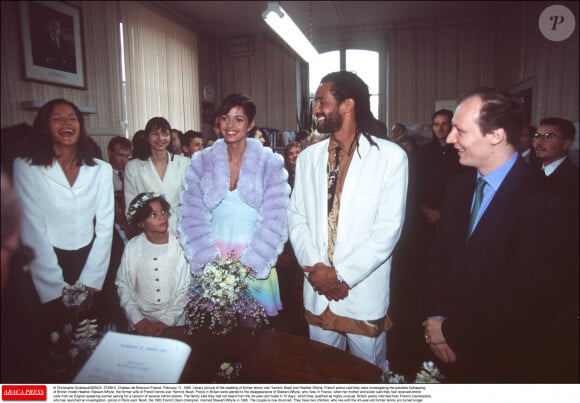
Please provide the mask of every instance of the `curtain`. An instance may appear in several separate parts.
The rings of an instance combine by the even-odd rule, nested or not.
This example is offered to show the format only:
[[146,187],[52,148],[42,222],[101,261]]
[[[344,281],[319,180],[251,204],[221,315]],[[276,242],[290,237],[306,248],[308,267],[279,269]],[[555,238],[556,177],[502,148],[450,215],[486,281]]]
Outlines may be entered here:
[[125,66],[127,129],[130,139],[137,130],[143,129],[150,118],[157,116],[165,117],[172,127],[183,131],[201,129],[201,112],[199,96],[197,33],[137,2],[120,2],[121,18],[123,29],[123,54]]

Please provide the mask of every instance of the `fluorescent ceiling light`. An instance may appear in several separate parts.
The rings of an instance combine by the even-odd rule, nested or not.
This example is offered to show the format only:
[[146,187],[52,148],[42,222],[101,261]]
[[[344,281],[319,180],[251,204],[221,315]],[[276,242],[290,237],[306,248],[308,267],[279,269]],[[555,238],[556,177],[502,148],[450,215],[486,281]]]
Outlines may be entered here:
[[313,62],[318,56],[318,52],[281,6],[278,2],[268,2],[268,8],[262,13],[262,17],[269,26],[297,53],[308,63]]

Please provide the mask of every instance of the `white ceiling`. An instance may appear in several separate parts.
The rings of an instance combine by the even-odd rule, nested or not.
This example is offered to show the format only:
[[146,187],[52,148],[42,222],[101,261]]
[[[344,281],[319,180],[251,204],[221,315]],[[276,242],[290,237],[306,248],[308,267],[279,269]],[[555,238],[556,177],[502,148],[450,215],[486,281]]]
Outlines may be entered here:
[[[452,18],[499,15],[509,8],[517,7],[520,1],[355,1],[280,1],[282,6],[307,36],[311,31],[326,30],[339,27],[386,24],[398,22]],[[267,1],[165,1],[153,3],[177,16],[198,30],[216,36],[232,36],[253,35],[268,32],[269,28],[261,18],[261,14],[267,7]]]

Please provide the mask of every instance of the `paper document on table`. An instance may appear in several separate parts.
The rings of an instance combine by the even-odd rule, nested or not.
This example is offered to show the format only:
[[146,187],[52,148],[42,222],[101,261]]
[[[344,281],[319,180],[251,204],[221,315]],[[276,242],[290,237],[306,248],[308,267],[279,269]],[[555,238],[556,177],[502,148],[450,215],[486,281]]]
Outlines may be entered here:
[[174,383],[178,382],[191,351],[191,347],[185,343],[177,340],[158,337],[150,337],[112,332],[108,332],[103,338],[91,356],[74,379],[73,383]]

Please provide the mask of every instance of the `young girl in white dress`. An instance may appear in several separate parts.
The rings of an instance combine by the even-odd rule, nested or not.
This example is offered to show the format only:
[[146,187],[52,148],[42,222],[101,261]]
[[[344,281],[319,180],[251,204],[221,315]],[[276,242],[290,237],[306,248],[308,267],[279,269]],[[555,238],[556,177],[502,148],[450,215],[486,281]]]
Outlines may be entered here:
[[175,234],[168,231],[168,223],[170,207],[164,196],[158,193],[147,192],[137,195],[130,204],[127,215],[128,220],[135,232],[141,232],[129,241],[125,248],[117,276],[116,283],[121,305],[127,318],[130,329],[134,329],[138,334],[150,336],[160,336],[167,326],[178,326],[184,324],[184,310],[188,300],[188,290],[190,285],[191,275],[181,247]]

